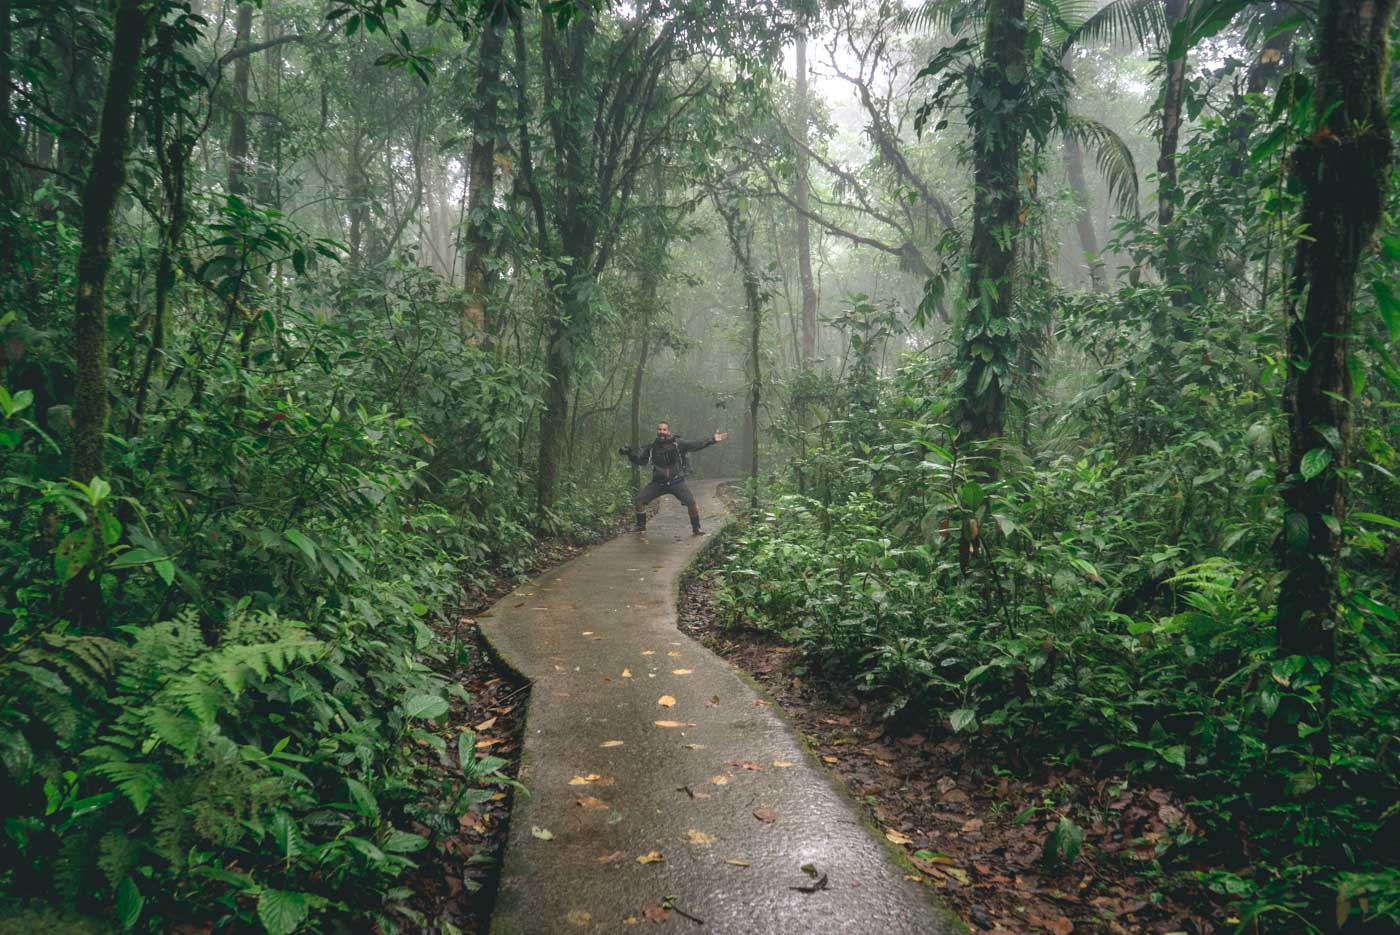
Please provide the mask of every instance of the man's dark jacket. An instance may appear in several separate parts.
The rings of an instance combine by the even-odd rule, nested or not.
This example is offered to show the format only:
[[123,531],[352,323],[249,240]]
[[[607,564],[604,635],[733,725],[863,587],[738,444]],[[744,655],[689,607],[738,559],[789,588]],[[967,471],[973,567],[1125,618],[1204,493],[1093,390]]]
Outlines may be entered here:
[[682,460],[684,454],[700,450],[715,444],[714,437],[698,442],[685,441],[676,436],[671,436],[665,439],[658,437],[635,453],[628,451],[628,456],[634,465],[643,466],[649,463],[653,466],[652,483],[670,485],[684,479]]

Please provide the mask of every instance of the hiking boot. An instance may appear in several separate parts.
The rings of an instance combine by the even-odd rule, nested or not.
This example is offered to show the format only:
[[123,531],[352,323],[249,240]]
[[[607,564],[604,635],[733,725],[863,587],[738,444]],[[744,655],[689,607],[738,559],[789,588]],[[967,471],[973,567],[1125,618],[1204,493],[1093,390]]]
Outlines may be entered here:
[[693,527],[692,532],[693,536],[701,536],[704,534],[702,529],[698,527]]

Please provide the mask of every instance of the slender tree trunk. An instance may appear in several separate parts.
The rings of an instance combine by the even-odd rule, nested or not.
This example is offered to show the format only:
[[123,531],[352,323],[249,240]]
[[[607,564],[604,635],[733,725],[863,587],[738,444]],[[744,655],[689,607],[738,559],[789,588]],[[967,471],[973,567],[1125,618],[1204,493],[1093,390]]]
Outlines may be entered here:
[[798,35],[796,42],[796,83],[798,148],[795,187],[795,199],[798,209],[796,218],[798,263],[802,295],[802,363],[808,364],[815,358],[817,325],[816,317],[817,299],[812,267],[809,217],[809,159],[806,148],[808,133],[808,113],[807,38],[804,31]]
[[487,260],[491,247],[491,215],[495,194],[495,150],[499,131],[497,87],[500,81],[505,22],[485,24],[480,42],[469,161],[469,187],[468,218],[465,236],[465,290],[467,294],[461,325],[464,338],[473,344],[491,332],[487,321],[490,284]]
[[1077,232],[1089,271],[1093,290],[1097,292],[1105,289],[1104,263],[1098,254],[1100,249],[1096,228],[1093,217],[1093,206],[1084,171],[1084,155],[1080,142],[1071,135],[1065,135],[1064,140],[1067,178],[1074,193],[1078,215],[1076,221]]
[[1354,295],[1359,267],[1372,250],[1375,232],[1383,211],[1393,158],[1385,95],[1389,30],[1398,0],[1323,0],[1319,13],[1313,104],[1320,129],[1299,144],[1292,156],[1292,174],[1303,194],[1300,236],[1296,245],[1287,331],[1287,371],[1284,405],[1289,427],[1289,470],[1284,492],[1283,567],[1276,621],[1278,655],[1310,660],[1299,680],[1323,684],[1319,707],[1311,709],[1300,695],[1287,694],[1270,722],[1271,739],[1277,744],[1298,739],[1300,723],[1315,729],[1309,738],[1315,752],[1326,755],[1331,663],[1336,659],[1335,635],[1339,627],[1338,576],[1346,502],[1343,478],[1348,465],[1353,390],[1350,363]]
[[[1005,385],[1015,359],[1016,349],[1007,345],[1006,329],[992,323],[1008,323],[1014,312],[1014,280],[1020,228],[1020,152],[1026,129],[1016,109],[998,114],[973,111],[974,185],[974,225],[971,243],[966,315],[962,324],[959,357],[966,371],[958,418],[961,441],[984,442],[1003,436],[1007,403]],[[987,10],[986,44],[980,69],[980,83],[998,90],[1001,101],[1021,99],[1026,75],[1024,0],[990,0]],[[995,474],[995,456],[989,452],[987,474]]]
[[[1161,134],[1157,164],[1158,178],[1158,231],[1164,233],[1163,256],[1158,271],[1167,286],[1178,285],[1180,278],[1176,236],[1172,230],[1177,194],[1178,173],[1176,160],[1184,104],[1187,55],[1183,54],[1180,58],[1166,60],[1163,94]],[[1165,0],[1166,28],[1168,32],[1185,14],[1187,0]],[[1183,293],[1173,292],[1173,303],[1182,304],[1186,298]]]
[[[227,181],[228,192],[232,195],[243,197],[249,192],[246,178],[249,166],[249,142],[248,115],[250,107],[250,93],[251,55],[242,55],[235,59],[233,82],[234,106],[231,114],[228,150]],[[253,3],[240,3],[237,12],[234,51],[250,45],[254,10]]]
[[125,158],[129,140],[134,91],[140,70],[141,47],[149,22],[144,0],[121,0],[115,12],[114,36],[97,146],[82,194],[82,240],[77,264],[74,339],[76,374],[72,476],[85,482],[105,473],[105,438],[108,423],[106,281],[110,263],[111,237],[116,204],[125,180]]
[[749,457],[750,499],[750,509],[756,513],[759,507],[760,433],[761,355],[762,299],[758,279],[749,256],[744,266],[744,289],[750,317],[750,386],[748,420],[751,427]]
[[0,0],[0,196],[7,206],[14,197],[14,179],[15,167],[9,165],[10,159],[19,153],[20,139],[12,108],[11,92],[13,81],[13,31],[11,19],[11,0]]

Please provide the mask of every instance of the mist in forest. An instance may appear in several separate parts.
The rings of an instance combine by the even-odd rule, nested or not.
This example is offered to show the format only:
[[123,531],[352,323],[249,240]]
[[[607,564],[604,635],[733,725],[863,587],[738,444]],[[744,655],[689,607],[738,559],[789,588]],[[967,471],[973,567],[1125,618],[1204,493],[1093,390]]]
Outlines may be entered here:
[[[681,593],[686,633],[764,685],[818,759],[715,763],[707,781],[828,771],[909,863],[901,875],[981,931],[1385,932],[1400,928],[1399,488],[1396,482],[1400,334],[1392,0],[849,0],[0,0],[0,802],[0,931],[487,931],[508,849],[554,840],[507,823],[529,783],[524,727],[531,687],[477,627],[496,601],[548,610],[544,572],[589,551],[666,597]],[[592,872],[669,871],[680,859],[617,851],[584,861]],[[623,920],[695,924],[700,905],[660,894]],[[793,901],[851,883],[802,866]],[[637,692],[650,658],[597,683]],[[750,835],[782,818],[761,802],[741,815]],[[689,730],[710,713],[679,712],[647,725]],[[610,926],[581,907],[549,926]],[[730,841],[729,873],[753,863]],[[612,780],[578,764],[580,787]]]

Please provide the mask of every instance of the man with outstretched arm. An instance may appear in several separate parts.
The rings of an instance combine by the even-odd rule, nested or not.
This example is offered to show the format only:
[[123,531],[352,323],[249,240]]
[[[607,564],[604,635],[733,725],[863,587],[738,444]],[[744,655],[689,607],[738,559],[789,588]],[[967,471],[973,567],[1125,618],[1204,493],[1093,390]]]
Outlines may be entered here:
[[652,480],[639,493],[635,502],[636,531],[644,531],[646,527],[646,505],[664,494],[673,495],[686,506],[694,535],[701,535],[700,516],[695,499],[685,483],[685,455],[725,440],[728,436],[728,432],[717,432],[703,441],[689,442],[671,434],[669,424],[664,421],[658,423],[656,438],[636,452],[626,447],[619,450],[635,465],[643,466],[649,463],[653,466]]

